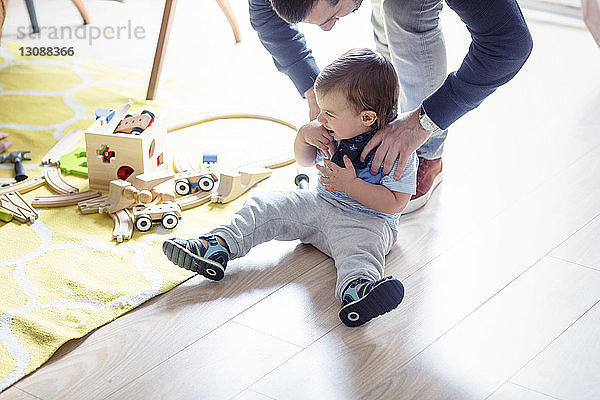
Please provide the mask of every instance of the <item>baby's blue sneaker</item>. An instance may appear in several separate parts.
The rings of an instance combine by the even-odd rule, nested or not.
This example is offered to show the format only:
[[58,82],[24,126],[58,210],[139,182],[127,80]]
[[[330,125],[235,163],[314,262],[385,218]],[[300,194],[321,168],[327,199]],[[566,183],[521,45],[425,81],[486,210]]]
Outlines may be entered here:
[[342,297],[342,307],[339,313],[339,317],[344,324],[350,327],[356,327],[362,325],[367,322],[376,317],[384,314],[394,309],[402,302],[404,295],[404,288],[401,282],[391,276],[375,281],[362,278],[358,278],[350,282],[344,291]]
[[[162,247],[164,253],[168,259],[180,267],[195,272],[204,276],[209,279],[217,281],[223,278],[227,263],[229,260],[230,252],[225,246],[221,245],[215,235],[210,235],[188,240],[174,238],[164,241]],[[206,240],[208,247],[203,246],[201,239]]]

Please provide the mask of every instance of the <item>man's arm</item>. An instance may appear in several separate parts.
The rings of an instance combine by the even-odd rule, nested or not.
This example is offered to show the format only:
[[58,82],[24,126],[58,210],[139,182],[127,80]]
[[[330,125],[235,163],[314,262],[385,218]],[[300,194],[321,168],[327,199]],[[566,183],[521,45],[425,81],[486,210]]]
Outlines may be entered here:
[[441,87],[423,101],[423,107],[428,115],[441,129],[445,129],[467,112],[477,107],[488,96],[515,76],[530,55],[533,45],[530,33],[516,0],[446,0],[449,7],[455,11],[466,25],[472,37],[472,42],[460,68],[455,72],[450,73]]
[[[440,87],[422,103],[423,108],[431,120],[441,129],[445,129],[467,112],[475,108],[497,88],[507,82],[516,75],[527,59],[532,49],[532,39],[516,0],[446,0],[448,4],[460,17],[473,37],[468,53],[458,71],[451,73]],[[396,180],[400,177],[410,154],[421,146],[428,138],[431,133],[421,127],[419,121],[419,107],[400,115],[398,119],[379,130],[365,147],[361,155],[362,161],[370,151],[379,145],[370,168],[375,174],[383,163],[383,174],[389,174],[397,158],[399,166],[395,173]]]
[[302,96],[312,87],[319,71],[311,51],[306,45],[306,40],[295,24],[290,24],[280,18],[273,9],[269,0],[249,0],[250,23],[256,31],[262,44],[272,56],[278,70],[288,75]]

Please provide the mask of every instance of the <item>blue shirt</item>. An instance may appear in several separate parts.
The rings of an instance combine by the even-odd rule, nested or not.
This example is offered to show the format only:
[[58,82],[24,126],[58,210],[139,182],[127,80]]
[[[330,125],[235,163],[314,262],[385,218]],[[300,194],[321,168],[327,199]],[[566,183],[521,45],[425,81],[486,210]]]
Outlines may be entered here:
[[[377,175],[372,175],[370,171],[371,162],[364,168],[356,170],[357,177],[369,183],[382,185],[393,191],[411,194],[416,194],[416,185],[417,159],[416,152],[412,152],[405,169],[400,179],[394,180],[394,174],[397,168],[398,159],[388,175],[383,176],[381,168]],[[319,179],[316,190],[318,194],[326,198],[334,200],[351,209],[377,216],[386,220],[386,221],[392,229],[397,230],[397,226],[400,213],[384,213],[371,209],[349,196],[343,192],[327,191],[322,183]],[[319,150],[317,152],[316,162],[321,164],[323,157]],[[318,176],[323,176],[320,172]]]
[[[445,0],[449,7],[457,13],[471,34],[472,41],[467,54],[458,70],[449,74],[441,87],[423,101],[423,106],[427,114],[440,128],[445,129],[467,112],[475,108],[488,96],[515,76],[528,57],[532,49],[532,38],[516,0]],[[303,35],[295,24],[289,24],[279,17],[273,9],[269,0],[249,0],[250,21],[264,47],[269,51],[278,70],[287,74],[302,95],[313,85],[319,70]]]

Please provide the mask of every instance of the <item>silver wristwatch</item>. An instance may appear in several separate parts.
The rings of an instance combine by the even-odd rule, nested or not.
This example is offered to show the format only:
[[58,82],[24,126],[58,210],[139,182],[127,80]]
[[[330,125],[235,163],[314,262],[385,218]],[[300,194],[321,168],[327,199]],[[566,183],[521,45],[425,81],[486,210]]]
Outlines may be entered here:
[[424,129],[433,133],[439,131],[440,129],[428,116],[425,112],[424,108],[421,106],[419,110],[419,121],[421,125]]

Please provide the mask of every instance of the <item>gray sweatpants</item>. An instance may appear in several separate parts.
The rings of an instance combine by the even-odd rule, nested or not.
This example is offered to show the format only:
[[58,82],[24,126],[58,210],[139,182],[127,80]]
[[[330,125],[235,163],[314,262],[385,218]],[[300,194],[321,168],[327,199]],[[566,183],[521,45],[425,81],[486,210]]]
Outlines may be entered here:
[[233,215],[229,224],[221,225],[209,232],[223,238],[229,247],[232,259],[244,256],[256,245],[272,240],[286,241],[300,239],[302,243],[310,244],[334,259],[337,272],[336,297],[341,300],[342,292],[348,283],[359,276],[375,280],[383,278],[385,258],[396,241],[398,233],[391,228],[385,220],[376,216],[349,209],[335,201],[323,198],[314,191],[305,190],[261,192],[249,198],[241,209]]

